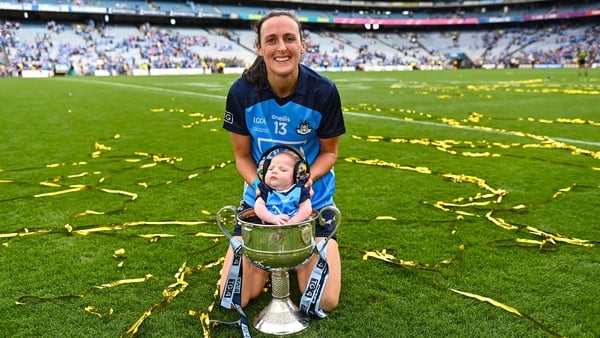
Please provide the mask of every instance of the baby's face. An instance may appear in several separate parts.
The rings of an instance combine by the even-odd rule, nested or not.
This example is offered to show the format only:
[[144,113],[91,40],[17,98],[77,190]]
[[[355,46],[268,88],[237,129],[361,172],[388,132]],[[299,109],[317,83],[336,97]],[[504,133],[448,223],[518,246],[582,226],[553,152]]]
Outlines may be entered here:
[[267,170],[265,177],[265,183],[275,190],[285,190],[294,184],[294,167],[296,161],[292,154],[280,153],[273,157]]

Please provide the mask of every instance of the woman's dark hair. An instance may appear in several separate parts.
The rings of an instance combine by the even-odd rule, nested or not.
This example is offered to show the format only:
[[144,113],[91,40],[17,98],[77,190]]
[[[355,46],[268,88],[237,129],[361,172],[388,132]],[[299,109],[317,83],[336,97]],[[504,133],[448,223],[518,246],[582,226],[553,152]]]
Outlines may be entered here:
[[[264,60],[262,56],[258,55],[251,66],[243,72],[242,76],[246,78],[249,81],[258,84],[258,88],[261,89],[265,87],[267,80],[266,76],[267,76],[266,68]],[[272,10],[253,24],[252,28],[257,34],[256,46],[260,45],[261,41],[261,29],[264,22],[272,17],[285,16],[292,18],[297,23],[299,31],[300,37],[302,40],[302,29],[301,24],[294,13],[286,10]]]

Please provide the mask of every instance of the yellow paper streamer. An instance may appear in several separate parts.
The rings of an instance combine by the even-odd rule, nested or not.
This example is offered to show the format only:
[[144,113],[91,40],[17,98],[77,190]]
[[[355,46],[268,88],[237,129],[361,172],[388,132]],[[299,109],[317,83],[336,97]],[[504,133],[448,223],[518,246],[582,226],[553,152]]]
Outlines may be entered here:
[[4,238],[21,237],[31,236],[47,234],[52,232],[52,230],[45,230],[29,231],[29,230],[25,228],[20,232],[7,233],[1,234],[0,232],[0,238]]
[[134,324],[126,331],[125,336],[128,337],[133,337],[138,332],[139,328],[147,318],[148,318],[157,310],[170,303],[187,288],[188,284],[185,280],[185,275],[200,271],[204,271],[215,266],[221,265],[224,260],[223,256],[216,261],[204,265],[200,265],[194,269],[187,268],[187,262],[183,262],[175,275],[176,282],[168,286],[162,293],[164,298],[160,303],[155,304],[142,314]]
[[81,186],[81,185],[73,188],[59,191],[47,193],[38,194],[34,195],[35,198],[44,197],[55,196],[69,193],[81,191],[85,189],[85,186]]
[[557,242],[562,242],[566,243],[590,248],[595,246],[592,241],[579,239],[575,238],[572,238],[558,234],[551,234],[540,230],[530,226],[527,226],[526,229],[532,234]]
[[114,287],[117,286],[128,284],[145,282],[154,277],[150,274],[147,274],[147,275],[141,278],[125,279],[103,284],[99,286],[95,286],[95,288],[101,289]]
[[449,289],[452,291],[459,294],[469,297],[477,299],[481,301],[487,302],[493,305],[501,308],[507,311],[515,314],[519,316],[522,316],[521,312],[516,309],[515,308],[499,302],[493,299],[466,292],[461,291],[454,289]]
[[460,294],[464,296],[476,299],[480,301],[489,303],[508,312],[515,314],[520,317],[522,317],[529,320],[549,334],[556,337],[565,337],[550,330],[539,322],[529,316],[525,314],[513,307],[497,301],[491,298],[482,296],[467,292],[461,291],[455,289],[449,288],[453,292]]
[[120,190],[104,189],[100,189],[103,191],[107,193],[116,194],[120,194],[128,196],[133,200],[137,199],[138,195],[134,193],[129,192]]

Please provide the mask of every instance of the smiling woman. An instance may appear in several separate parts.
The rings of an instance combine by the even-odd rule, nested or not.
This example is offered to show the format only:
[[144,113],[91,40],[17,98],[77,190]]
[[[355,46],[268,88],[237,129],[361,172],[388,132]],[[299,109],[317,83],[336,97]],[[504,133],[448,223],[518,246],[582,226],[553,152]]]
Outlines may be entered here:
[[[255,61],[231,87],[228,93],[223,127],[230,132],[238,172],[245,182],[241,210],[253,208],[256,201],[257,163],[265,150],[275,146],[284,145],[294,146],[304,155],[310,167],[310,175],[306,181],[306,186],[314,191],[311,201],[314,211],[334,205],[335,179],[333,167],[337,159],[339,138],[345,131],[340,95],[336,86],[331,80],[299,63],[306,46],[300,23],[291,12],[277,10],[266,14],[255,25],[257,36],[256,46],[258,55]],[[321,316],[337,307],[341,286],[341,266],[337,242],[334,237],[326,245],[329,274],[314,293],[322,296],[305,311]],[[246,306],[250,300],[260,295],[268,276],[267,272],[257,268],[244,259],[240,306]],[[297,269],[298,284],[301,292],[305,290],[319,257],[316,253],[309,262]],[[318,241],[323,240],[335,232],[334,213],[325,215],[326,221],[317,225],[316,236]],[[234,254],[230,246],[226,257],[220,287],[225,287]],[[239,225],[233,233],[238,236],[242,233]]]
[[[265,67],[269,70],[267,73],[267,79],[271,87],[279,97],[283,97],[287,96],[293,92],[298,74],[299,70],[298,66],[302,54],[306,48],[305,40],[302,35],[302,30],[301,25],[291,13],[284,11],[272,11],[256,24],[257,39],[256,46],[258,55],[251,67],[244,73],[249,80],[258,83],[259,88],[265,85],[264,81]],[[289,84],[293,84],[294,87],[290,88]]]
[[295,89],[295,81],[288,81],[291,79],[297,79],[299,70],[298,66],[302,52],[306,49],[305,42],[302,37],[300,25],[296,21],[285,15],[281,15],[265,21],[262,26],[263,35],[259,31],[259,42],[257,46],[258,55],[262,57],[266,66],[270,70],[267,74],[269,83],[277,96],[284,97],[290,95]]

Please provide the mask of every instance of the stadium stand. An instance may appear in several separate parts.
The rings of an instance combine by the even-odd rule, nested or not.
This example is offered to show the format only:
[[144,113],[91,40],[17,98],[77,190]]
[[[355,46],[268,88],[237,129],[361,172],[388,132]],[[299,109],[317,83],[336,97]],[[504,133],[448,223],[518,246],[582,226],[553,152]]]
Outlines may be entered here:
[[282,7],[296,11],[304,26],[308,49],[303,62],[320,70],[421,70],[451,68],[456,60],[460,67],[572,67],[574,54],[579,47],[589,50],[595,67],[600,61],[599,49],[600,45],[600,1],[470,1],[396,2],[374,1],[339,1],[332,5],[320,1],[286,2],[264,1],[242,2],[144,1],[128,1],[108,0],[100,2],[53,0],[0,0],[2,32],[0,39],[0,63],[3,76],[21,76],[26,72],[41,76],[64,75],[172,74],[176,73],[241,71],[255,59],[254,34],[251,30],[251,22],[274,7]]

